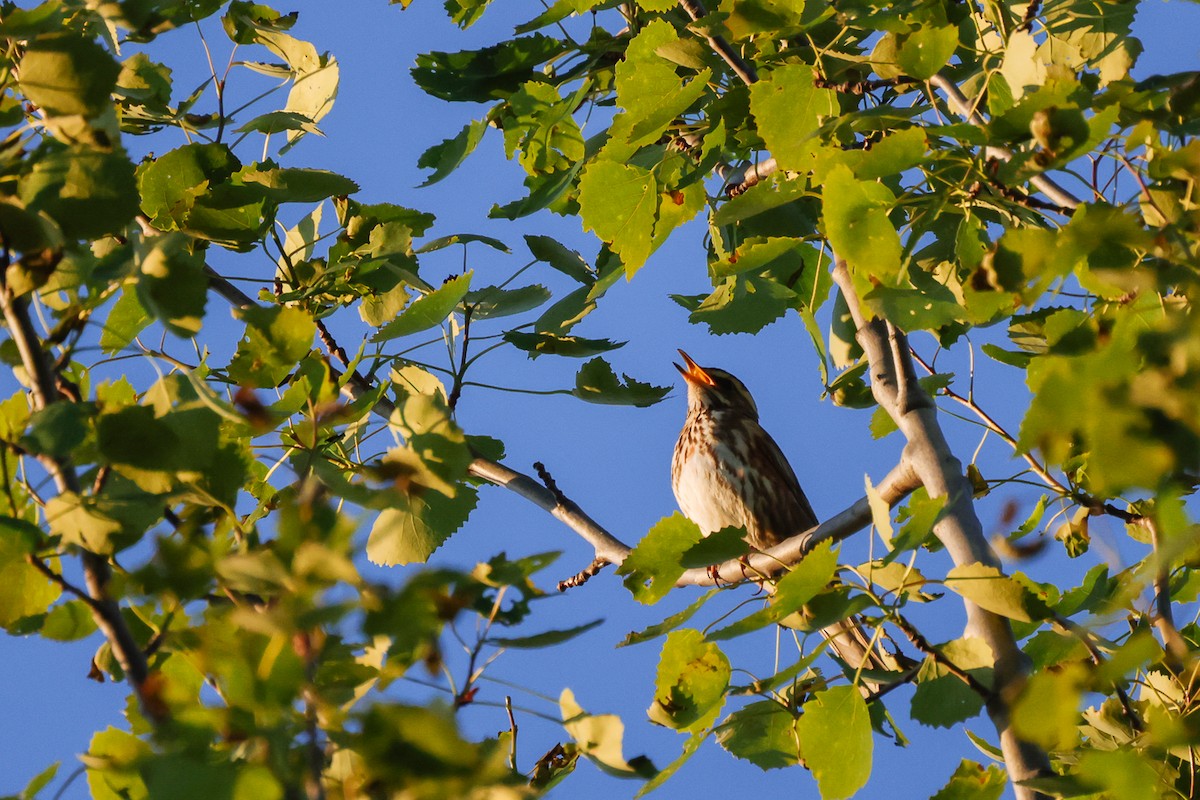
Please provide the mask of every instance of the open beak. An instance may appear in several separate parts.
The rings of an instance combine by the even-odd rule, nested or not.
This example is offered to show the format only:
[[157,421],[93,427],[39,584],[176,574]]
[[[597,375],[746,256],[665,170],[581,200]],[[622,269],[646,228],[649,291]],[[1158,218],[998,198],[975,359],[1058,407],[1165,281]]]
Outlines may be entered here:
[[707,372],[700,366],[685,352],[680,349],[678,351],[686,363],[686,368],[676,363],[675,366],[689,383],[707,386],[714,386],[715,382]]

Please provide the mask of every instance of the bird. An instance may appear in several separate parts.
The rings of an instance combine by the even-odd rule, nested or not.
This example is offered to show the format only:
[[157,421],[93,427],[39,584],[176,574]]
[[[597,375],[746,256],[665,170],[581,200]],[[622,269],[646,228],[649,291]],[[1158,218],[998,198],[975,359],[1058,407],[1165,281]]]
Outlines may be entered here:
[[[675,447],[671,468],[672,489],[681,511],[707,536],[728,527],[743,528],[749,546],[761,551],[817,525],[819,521],[786,456],[760,422],[758,407],[748,389],[738,378],[723,369],[699,366],[684,350],[679,350],[685,365],[674,364],[686,382],[688,406],[685,422]],[[821,630],[840,657],[854,670],[865,664],[870,669],[893,671],[899,666],[895,656],[882,651],[865,635],[859,619],[851,618],[834,623]]]
[[686,381],[689,409],[672,458],[672,488],[681,511],[707,535],[728,527],[744,527],[748,544],[757,549],[766,549],[791,536],[818,525],[818,519],[784,453],[760,423],[756,402],[743,383],[724,369],[700,367],[685,351],[679,351],[687,366],[675,365]]

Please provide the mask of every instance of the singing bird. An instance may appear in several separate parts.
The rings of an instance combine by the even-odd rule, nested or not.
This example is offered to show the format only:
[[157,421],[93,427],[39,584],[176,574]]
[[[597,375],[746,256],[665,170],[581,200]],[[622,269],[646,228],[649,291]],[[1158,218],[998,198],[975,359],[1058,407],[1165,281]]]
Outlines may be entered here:
[[[813,528],[819,521],[784,453],[760,423],[756,402],[742,382],[725,370],[699,366],[686,352],[679,350],[687,366],[675,365],[685,379],[688,396],[688,414],[675,448],[672,463],[672,487],[680,509],[708,535],[727,527],[743,527],[749,544],[756,549],[766,549],[791,536]],[[889,670],[898,668],[895,659],[871,644],[857,621],[848,618],[821,630],[842,658],[855,669],[866,660],[868,668]]]

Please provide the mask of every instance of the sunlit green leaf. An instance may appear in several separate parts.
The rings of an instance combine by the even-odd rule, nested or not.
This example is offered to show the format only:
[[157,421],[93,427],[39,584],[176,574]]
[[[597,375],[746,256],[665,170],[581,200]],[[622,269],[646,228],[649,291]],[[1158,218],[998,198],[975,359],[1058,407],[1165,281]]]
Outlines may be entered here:
[[873,743],[869,711],[857,687],[847,685],[833,687],[817,693],[804,705],[803,713],[796,723],[801,755],[817,780],[822,800],[851,797],[867,782],[872,770]]
[[372,341],[385,341],[425,330],[440,324],[453,312],[466,295],[471,281],[472,273],[468,272],[448,280],[435,290],[425,294],[408,305],[400,316],[386,325],[374,334]]
[[734,712],[723,720],[717,732],[717,741],[730,753],[736,757],[747,760],[764,770],[792,766],[798,763],[801,756],[798,731],[798,716],[776,701],[758,701]]
[[659,387],[636,380],[627,375],[622,375],[623,380],[618,378],[608,363],[600,358],[596,358],[582,365],[576,377],[576,387],[572,394],[579,398],[590,402],[602,404],[631,405],[642,407],[652,405],[663,399],[670,392],[670,387]]
[[651,721],[678,730],[695,732],[712,724],[720,711],[731,673],[728,659],[715,643],[707,642],[699,631],[685,629],[670,632],[663,647],[658,668],[654,701],[647,712]]

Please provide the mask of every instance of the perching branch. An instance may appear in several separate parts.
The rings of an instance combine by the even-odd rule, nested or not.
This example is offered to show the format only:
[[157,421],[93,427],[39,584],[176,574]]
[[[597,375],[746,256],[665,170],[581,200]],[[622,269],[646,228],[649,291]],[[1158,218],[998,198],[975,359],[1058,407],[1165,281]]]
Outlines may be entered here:
[[[124,620],[118,603],[109,596],[107,587],[112,572],[106,559],[98,554],[82,549],[82,560],[88,605],[98,628],[109,642],[113,653],[139,698],[142,709],[148,719],[155,723],[163,721],[164,710],[160,702],[149,702],[144,690],[149,673],[147,658]],[[43,410],[58,399],[57,382],[46,353],[41,346],[24,298],[14,296],[7,285],[0,285],[0,305],[10,337],[16,346],[22,364],[28,375],[31,404],[35,412]],[[65,458],[49,456],[41,459],[60,493],[81,494],[81,484],[72,464]]]
[[[988,544],[974,507],[972,488],[942,432],[935,407],[915,380],[906,380],[902,397],[900,374],[910,375],[913,369],[907,347],[893,347],[887,323],[876,317],[866,317],[846,261],[837,259],[832,277],[842,292],[857,329],[857,339],[869,360],[872,394],[906,438],[905,455],[931,497],[946,497],[945,513],[933,529],[955,565],[982,564],[999,568],[999,560]],[[1029,666],[1014,637],[1008,619],[964,600],[967,616],[967,634],[983,639],[995,656],[995,694],[987,703],[988,712],[999,734],[1001,747],[1018,800],[1031,800],[1044,796],[1020,783],[1049,771],[1049,760],[1044,750],[1018,739],[1010,726],[1009,702],[1027,678]]]
[[[846,509],[830,517],[813,528],[795,535],[764,551],[739,559],[730,560],[714,567],[695,568],[685,571],[675,585],[680,586],[692,585],[705,586],[730,583],[744,580],[746,574],[770,576],[781,572],[784,568],[798,563],[819,544],[826,541],[835,542],[843,540],[871,524],[872,518],[868,499],[863,497]],[[876,489],[889,506],[894,506],[921,485],[906,455],[898,465],[881,480]]]
[[[678,586],[708,586],[740,582],[749,574],[770,576],[801,561],[815,546],[824,541],[840,541],[869,525],[872,519],[868,500],[864,497],[845,510],[807,531],[801,532],[765,551],[752,554],[748,558],[730,560],[714,567],[687,570],[677,582]],[[553,488],[495,461],[477,456],[467,470],[473,476],[516,493],[549,513],[590,544],[595,552],[594,564],[564,584],[583,577],[580,584],[600,569],[597,562],[620,565],[632,549],[594,520],[551,482]],[[889,506],[896,504],[921,484],[907,457],[879,483],[877,489]],[[335,381],[343,381],[342,394],[352,401],[374,390],[373,384],[356,371],[345,377],[334,370],[331,375]],[[240,308],[255,305],[254,301],[219,275],[209,269],[210,283],[218,294]],[[373,409],[375,413],[386,418],[394,411],[394,405],[387,398],[380,398]],[[543,479],[549,475],[542,466]]]

